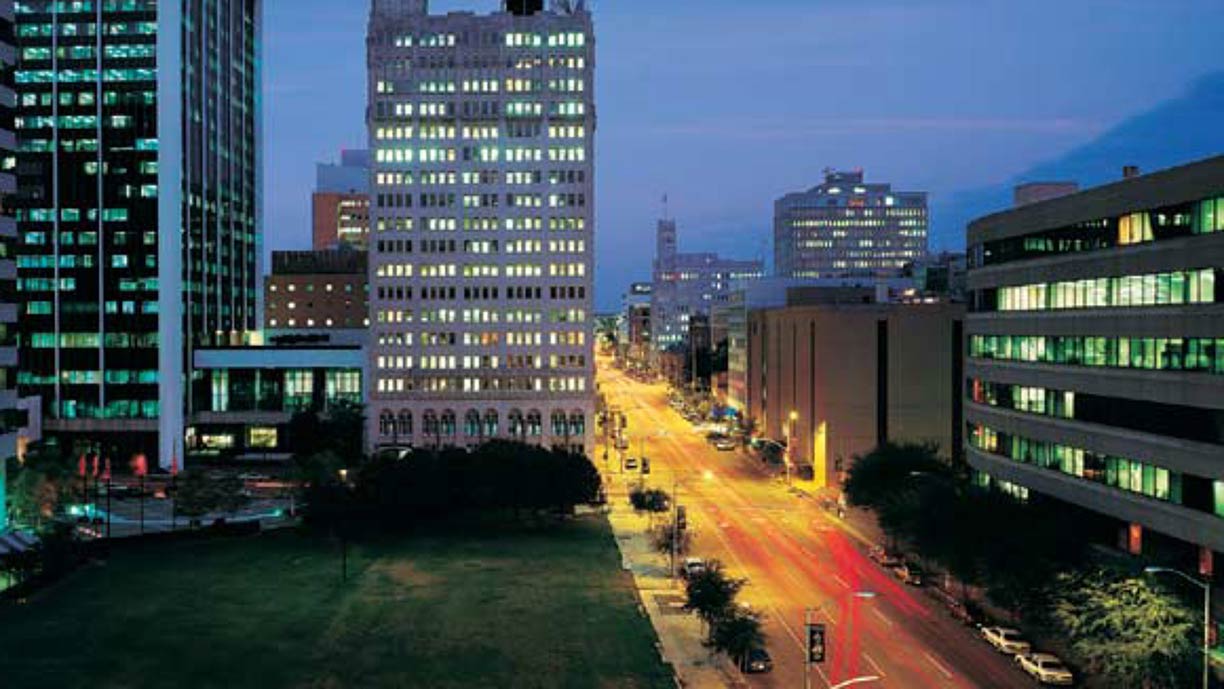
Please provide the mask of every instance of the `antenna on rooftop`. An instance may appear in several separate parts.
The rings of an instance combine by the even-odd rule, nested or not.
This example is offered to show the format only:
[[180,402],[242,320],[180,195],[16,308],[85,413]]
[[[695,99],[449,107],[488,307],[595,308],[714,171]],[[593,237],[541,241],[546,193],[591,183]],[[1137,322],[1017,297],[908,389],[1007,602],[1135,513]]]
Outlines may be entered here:
[[662,220],[669,220],[669,200],[668,195],[665,191],[662,198]]

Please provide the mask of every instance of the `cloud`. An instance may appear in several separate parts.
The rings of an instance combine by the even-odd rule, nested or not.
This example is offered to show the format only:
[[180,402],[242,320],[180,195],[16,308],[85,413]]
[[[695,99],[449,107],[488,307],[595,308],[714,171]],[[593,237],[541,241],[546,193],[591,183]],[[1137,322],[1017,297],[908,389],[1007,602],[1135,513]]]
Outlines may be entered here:
[[819,136],[865,134],[897,134],[923,132],[931,133],[980,132],[1034,134],[1094,134],[1104,130],[1105,125],[1099,121],[1074,118],[1059,118],[935,117],[869,117],[808,119],[791,121],[769,120],[714,120],[683,122],[641,129],[654,135],[749,140],[776,140],[803,139]]

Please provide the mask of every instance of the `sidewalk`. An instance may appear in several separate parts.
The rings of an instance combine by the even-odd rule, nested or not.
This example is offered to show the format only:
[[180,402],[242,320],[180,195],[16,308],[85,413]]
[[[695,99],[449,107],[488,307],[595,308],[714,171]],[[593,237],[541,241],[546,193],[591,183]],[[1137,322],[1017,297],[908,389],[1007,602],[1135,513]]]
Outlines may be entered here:
[[683,687],[734,687],[747,686],[724,658],[710,655],[703,645],[704,634],[700,620],[684,610],[685,592],[679,581],[668,578],[669,558],[654,552],[648,534],[649,518],[635,513],[629,505],[627,485],[613,475],[608,490],[609,520],[626,570],[632,573],[643,605],[661,642],[663,659],[673,666]]

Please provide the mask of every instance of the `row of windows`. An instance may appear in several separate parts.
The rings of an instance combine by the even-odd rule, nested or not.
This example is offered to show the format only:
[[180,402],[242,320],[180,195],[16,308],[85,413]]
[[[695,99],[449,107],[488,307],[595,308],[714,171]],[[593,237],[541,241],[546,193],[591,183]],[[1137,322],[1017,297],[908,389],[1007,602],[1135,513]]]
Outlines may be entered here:
[[1116,247],[1224,231],[1224,196],[1194,202],[1134,212],[1115,218],[1105,218],[1080,222],[1069,226],[1041,231],[1018,237],[1011,237],[973,246],[970,252],[971,266],[992,265],[1062,254],[1101,250]]
[[[496,410],[487,410],[483,414],[477,410],[468,410],[464,415],[463,433],[470,438],[496,437],[500,432],[500,416]],[[408,410],[395,411],[385,410],[379,415],[379,434],[385,438],[412,436],[415,430],[413,413]],[[541,436],[544,428],[540,411],[531,410],[524,414],[516,410],[509,413],[507,419],[507,432],[512,437],[530,436],[535,437]],[[454,437],[456,430],[456,413],[450,410],[443,410],[440,414],[428,409],[422,415],[422,431],[426,437],[439,436]],[[550,418],[552,433],[556,436],[584,436],[586,428],[585,414],[580,411],[568,412],[558,410],[551,413]]]
[[[460,342],[466,347],[491,347],[498,346],[504,341],[508,347],[539,347],[545,344],[544,333],[536,331],[532,332],[517,332],[511,331],[504,333],[494,331],[472,332],[457,333],[453,332],[422,332],[418,333],[404,332],[378,332],[377,340],[379,347],[413,347],[416,341],[423,350],[433,347],[454,347]],[[551,332],[548,339],[549,345],[555,347],[560,346],[583,347],[586,343],[585,332]]]
[[1087,336],[979,335],[972,335],[969,342],[970,357],[976,358],[1035,363],[1112,368],[1198,372],[1224,374],[1224,338],[1123,338]]
[[445,264],[417,265],[410,263],[386,263],[375,267],[375,276],[379,278],[453,278],[458,277],[481,278],[545,276],[552,277],[584,277],[587,273],[587,265],[583,263],[562,263],[513,265]]
[[1215,303],[1218,297],[1224,297],[1224,291],[1216,292],[1217,268],[1202,269],[1138,275],[1114,276],[1049,283],[1040,283],[984,289],[975,292],[974,311],[1021,311],[1093,308],[1114,308]]
[[586,147],[561,147],[555,146],[546,148],[481,146],[477,147],[469,147],[458,149],[451,147],[380,147],[375,150],[375,161],[379,163],[392,164],[429,163],[444,163],[455,162],[460,159],[469,162],[497,162],[504,161],[510,163],[535,162],[582,162],[586,160]]
[[538,355],[510,355],[503,361],[501,357],[496,355],[422,355],[418,357],[411,355],[379,355],[376,360],[376,369],[381,370],[463,370],[488,369],[534,369],[541,370],[582,369],[586,367],[586,355],[562,355],[554,354],[546,357]]
[[[569,299],[574,300],[585,299],[586,289],[582,286],[551,286],[546,292],[544,288],[537,286],[509,286],[504,288],[487,287],[464,287],[461,293],[463,300],[471,301],[508,300],[541,300],[547,292],[549,300]],[[458,300],[460,292],[456,287],[422,287],[416,294],[419,300],[443,299]],[[378,299],[412,300],[414,293],[412,287],[400,287],[391,286],[377,288]]]
[[[494,309],[474,308],[458,310],[443,308],[413,311],[413,309],[379,309],[376,313],[376,323],[466,323],[470,324],[491,323],[544,323],[546,319],[544,310],[508,309],[501,311]],[[547,323],[586,323],[587,315],[585,309],[570,309],[552,309],[547,312]]]
[[1136,460],[1108,455],[1056,443],[1031,439],[1003,432],[978,424],[969,424],[967,436],[972,447],[1016,462],[1038,467],[1131,493],[1224,517],[1224,482],[1177,472]]
[[[549,231],[581,231],[586,229],[586,217],[557,217],[540,217],[520,217],[514,218],[480,217],[448,218],[425,218],[423,224],[425,230],[431,232],[455,232],[461,227],[465,231],[491,232],[500,230],[515,231],[542,231],[546,226]],[[376,232],[412,232],[417,225],[411,217],[384,217],[376,219],[375,226]]]
[[437,393],[531,392],[538,393],[545,392],[562,393],[585,392],[587,388],[587,381],[585,377],[460,377],[408,376],[404,377],[379,377],[376,390],[381,393],[397,393],[414,392]]

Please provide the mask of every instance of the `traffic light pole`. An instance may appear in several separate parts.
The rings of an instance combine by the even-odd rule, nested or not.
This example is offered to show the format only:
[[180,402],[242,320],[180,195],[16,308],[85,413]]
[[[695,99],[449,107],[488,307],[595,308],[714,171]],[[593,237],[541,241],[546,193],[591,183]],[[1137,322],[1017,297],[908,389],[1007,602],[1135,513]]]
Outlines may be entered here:
[[[810,646],[804,651],[804,689],[811,689],[811,681],[810,677],[811,671],[811,665]],[[812,608],[805,608],[804,618],[804,634],[808,635],[807,630],[812,618]],[[810,643],[810,634],[809,636],[809,645]]]

